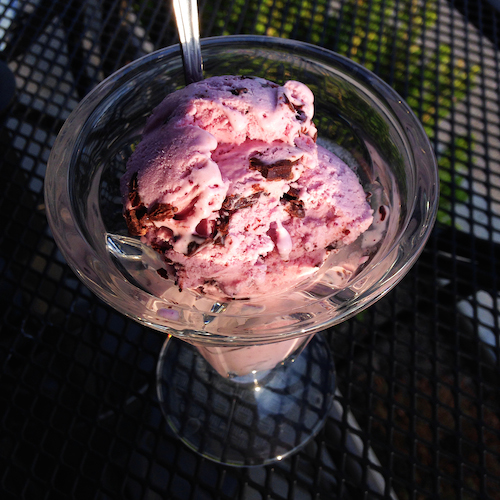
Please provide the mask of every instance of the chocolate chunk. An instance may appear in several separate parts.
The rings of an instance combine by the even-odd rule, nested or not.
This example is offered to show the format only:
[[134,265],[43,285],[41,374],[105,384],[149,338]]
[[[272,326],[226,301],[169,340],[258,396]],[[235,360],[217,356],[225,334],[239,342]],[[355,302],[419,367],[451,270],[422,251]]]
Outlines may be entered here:
[[292,167],[298,163],[301,158],[293,161],[288,159],[283,159],[271,164],[266,164],[256,157],[252,157],[249,159],[250,165],[250,169],[259,171],[265,179],[269,181],[276,180],[291,180],[293,176],[292,173]]
[[199,243],[195,241],[192,241],[188,244],[187,253],[186,255],[189,257],[197,253],[203,248],[207,246],[210,243],[211,239],[207,239]]
[[146,210],[145,206],[142,204],[137,207],[124,212],[124,215],[128,229],[130,234],[134,236],[143,236],[146,232],[146,224],[145,222]]
[[231,93],[236,96],[238,96],[242,94],[243,93],[247,93],[249,89],[242,87],[240,88],[231,89]]
[[151,247],[156,251],[161,254],[163,254],[168,251],[172,249],[172,247],[167,241],[154,239],[155,240],[150,243]]
[[304,111],[303,110],[303,105],[294,105],[290,100],[287,95],[283,93],[283,98],[285,105],[287,105],[292,112],[295,113],[295,118],[299,121],[303,122],[306,120],[306,116]]
[[138,175],[135,171],[130,180],[128,186],[129,190],[128,197],[132,208],[124,212],[124,214],[130,234],[136,236],[141,236],[146,234],[146,229],[149,221],[162,221],[173,217],[178,209],[168,204],[157,204],[148,212],[146,207],[142,202],[138,190]]
[[223,246],[225,242],[225,237],[227,236],[229,223],[230,219],[230,213],[226,211],[221,210],[219,219],[217,219],[214,234],[213,240],[214,244]]
[[159,268],[161,269],[157,269],[156,271],[159,276],[165,279],[169,279],[169,276],[167,270],[163,268]]
[[128,194],[128,198],[130,202],[132,207],[136,207],[140,205],[141,204],[141,200],[138,191],[138,174],[139,173],[135,172],[129,182],[128,187],[129,191]]
[[191,241],[188,245],[187,252],[187,256],[190,256],[194,254],[200,245],[196,242],[195,241]]
[[299,199],[300,192],[299,189],[298,189],[291,186],[290,187],[286,194],[285,192],[284,198],[285,197],[288,199]]
[[298,199],[298,190],[290,187],[290,190],[281,197],[281,203],[285,205],[285,209],[290,216],[300,218],[305,218],[305,213],[303,201]]
[[222,205],[223,210],[233,211],[252,206],[257,202],[258,198],[262,195],[262,191],[258,191],[253,194],[247,197],[243,197],[238,195],[231,195],[227,196]]
[[387,212],[384,206],[382,205],[379,207],[380,219],[381,222],[385,220],[387,213]]
[[303,202],[300,200],[290,200],[286,205],[285,209],[288,214],[293,217],[302,218],[306,217],[305,216],[305,212]]
[[292,217],[303,218],[305,217],[305,211],[303,206],[303,202],[301,200],[297,200],[287,205],[285,209]]
[[287,95],[284,92],[283,94],[283,98],[285,105],[287,105],[292,112],[294,113],[296,112],[296,108],[295,107],[289,99]]
[[158,221],[158,222],[173,218],[178,209],[169,204],[162,203],[158,203],[153,206],[148,215],[149,220],[154,221]]
[[295,118],[299,121],[304,122],[306,119],[306,117],[305,113],[302,109],[303,106],[295,106],[296,112]]

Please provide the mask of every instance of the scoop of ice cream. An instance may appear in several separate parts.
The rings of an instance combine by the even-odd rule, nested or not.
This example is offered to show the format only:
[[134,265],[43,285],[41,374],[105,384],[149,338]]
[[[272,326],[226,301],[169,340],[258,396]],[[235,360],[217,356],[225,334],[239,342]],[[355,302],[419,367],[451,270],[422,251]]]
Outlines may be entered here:
[[372,223],[372,215],[363,190],[354,172],[331,152],[316,145],[316,129],[313,123],[313,95],[306,86],[298,82],[287,82],[282,86],[260,78],[224,76],[211,78],[190,85],[170,95],[154,110],[145,127],[143,137],[130,159],[121,185],[124,196],[124,212],[130,232],[140,237],[164,256],[171,277],[182,287],[222,294],[231,297],[249,297],[286,289],[317,270],[331,251],[355,240]]
[[314,138],[316,134],[316,128],[312,122],[314,97],[309,88],[298,82],[290,81],[281,86],[261,78],[248,77],[222,76],[209,78],[186,87],[167,96],[164,100],[153,112],[144,130],[145,135],[168,124],[176,126],[194,125],[212,134],[219,143],[238,145],[249,140],[261,140],[267,142],[284,141],[292,145],[298,137],[304,134]]

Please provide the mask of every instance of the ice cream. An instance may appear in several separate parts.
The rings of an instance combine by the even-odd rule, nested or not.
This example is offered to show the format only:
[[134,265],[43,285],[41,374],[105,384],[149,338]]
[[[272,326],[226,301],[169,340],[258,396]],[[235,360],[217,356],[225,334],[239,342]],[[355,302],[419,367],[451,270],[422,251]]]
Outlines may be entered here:
[[317,131],[313,122],[313,94],[306,85],[290,80],[282,86],[257,77],[222,76],[210,78],[190,85],[167,96],[147,121],[142,138],[128,162],[121,186],[124,199],[124,213],[130,233],[141,238],[164,257],[165,268],[157,270],[162,277],[175,279],[179,287],[236,298],[252,297],[285,290],[316,272],[331,252],[356,240],[372,223],[372,212],[356,174],[332,152],[316,144]]

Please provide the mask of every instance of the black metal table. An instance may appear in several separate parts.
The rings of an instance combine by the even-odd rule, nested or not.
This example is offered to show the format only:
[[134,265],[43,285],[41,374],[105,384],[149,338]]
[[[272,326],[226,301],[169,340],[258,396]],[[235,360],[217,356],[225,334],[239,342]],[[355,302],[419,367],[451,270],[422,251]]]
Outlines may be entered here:
[[382,77],[406,99],[426,128],[438,156],[442,186],[438,222],[422,257],[400,285],[370,309],[324,335],[331,346],[337,366],[338,388],[330,418],[321,432],[304,450],[275,466],[244,469],[225,468],[197,456],[172,436],[161,414],[155,394],[155,366],[163,338],[116,313],[92,295],[68,269],[51,236],[44,213],[43,182],[49,152],[60,127],[78,101],[106,75],[143,54],[176,42],[176,31],[169,1],[137,0],[0,0],[0,153],[2,228],[0,235],[0,365],[0,499],[285,499],[430,498],[453,499],[500,498],[500,400],[499,296],[500,263],[500,13],[486,0],[219,0],[200,0],[201,36],[246,33],[294,38],[318,44],[354,59]]

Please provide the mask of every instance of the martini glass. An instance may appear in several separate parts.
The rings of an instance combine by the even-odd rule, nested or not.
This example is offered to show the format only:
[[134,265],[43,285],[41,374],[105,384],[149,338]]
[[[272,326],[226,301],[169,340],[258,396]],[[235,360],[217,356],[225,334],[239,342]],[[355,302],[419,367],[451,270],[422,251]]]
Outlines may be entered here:
[[330,410],[335,386],[334,369],[330,351],[318,332],[352,317],[382,297],[402,279],[421,252],[434,223],[438,201],[438,182],[435,158],[426,135],[412,111],[394,91],[366,69],[330,51],[295,41],[259,36],[231,36],[201,40],[205,76],[233,74],[264,77],[281,84],[290,79],[305,82],[315,94],[315,123],[319,132],[318,141],[335,151],[356,171],[374,211],[374,224],[356,242],[333,253],[315,275],[291,288],[262,298],[229,300],[179,288],[156,272],[166,265],[156,253],[128,234],[123,217],[119,181],[150,112],[167,94],[185,86],[180,46],[167,47],[129,64],[101,83],[77,106],[61,130],[49,158],[45,187],[48,219],[57,244],[79,278],[104,301],[123,314],[148,327],[164,332],[167,338],[159,357],[157,376],[159,402],[171,428],[190,448],[213,461],[236,466],[264,465],[282,459],[299,449],[319,431]]

